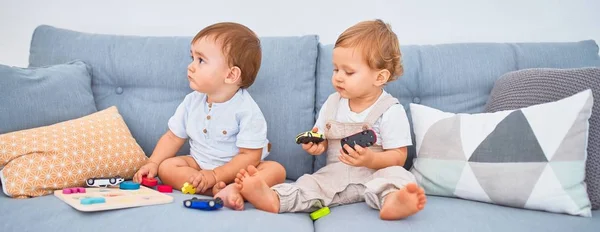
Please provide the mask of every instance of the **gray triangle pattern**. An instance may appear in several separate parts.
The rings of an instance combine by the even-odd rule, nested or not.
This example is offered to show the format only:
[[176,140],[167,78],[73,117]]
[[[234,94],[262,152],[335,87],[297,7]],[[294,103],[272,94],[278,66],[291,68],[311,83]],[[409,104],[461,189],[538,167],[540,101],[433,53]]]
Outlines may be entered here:
[[459,160],[466,161],[466,157],[463,150],[460,134],[460,118],[455,116],[453,117],[443,119],[433,124],[424,136],[419,154],[419,158],[432,158],[444,160]]
[[528,163],[523,163],[507,165],[503,163],[476,163],[468,162],[476,178],[483,189],[492,201],[496,204],[505,205],[514,207],[523,208],[548,162]]
[[496,163],[512,163],[535,162],[547,162],[547,159],[542,150],[538,141],[525,116],[519,109],[507,115],[503,120],[499,122],[495,129],[484,139],[474,151],[469,160],[471,162]]
[[[588,120],[581,117],[586,117],[587,114],[581,114],[580,112],[574,122],[574,123],[565,136],[563,140],[553,156],[552,155],[551,161],[580,161],[585,159],[585,154],[581,148],[587,148],[586,143],[588,134],[588,123],[577,123],[580,122],[588,122]],[[588,98],[588,100],[582,109],[590,109],[593,102],[592,98]]]

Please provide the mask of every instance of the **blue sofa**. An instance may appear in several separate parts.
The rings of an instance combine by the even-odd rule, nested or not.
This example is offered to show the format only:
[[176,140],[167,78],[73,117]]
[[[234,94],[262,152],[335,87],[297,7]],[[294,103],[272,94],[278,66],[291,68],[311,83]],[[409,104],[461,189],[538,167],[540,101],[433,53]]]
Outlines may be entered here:
[[[594,210],[592,219],[538,211],[513,208],[453,198],[429,196],[426,208],[417,215],[401,221],[381,221],[377,211],[369,208],[364,202],[332,208],[331,214],[314,222],[304,213],[271,214],[254,209],[249,203],[242,212],[225,209],[213,212],[185,209],[180,203],[191,196],[173,192],[174,202],[170,204],[91,213],[80,212],[51,195],[23,200],[10,198],[0,194],[0,231],[269,231],[545,231],[600,231],[600,212]],[[32,35],[29,63],[33,67],[65,63],[74,60],[82,60],[91,67],[93,97],[98,111],[116,105],[133,135],[146,154],[150,155],[158,138],[167,130],[167,121],[183,98],[190,91],[186,77],[186,67],[189,62],[189,44],[192,37],[149,37],[90,34],[42,25]],[[385,89],[400,100],[410,115],[408,103],[419,103],[450,112],[478,113],[482,112],[495,80],[505,73],[515,70],[538,67],[570,68],[600,65],[598,46],[594,41],[559,43],[474,43],[415,46],[411,45],[401,46],[405,73],[400,79],[388,85]],[[268,137],[273,144],[272,153],[267,159],[281,162],[287,170],[289,182],[304,174],[313,172],[324,165],[324,157],[315,158],[305,153],[293,142],[296,134],[310,129],[315,121],[316,114],[329,94],[334,91],[330,83],[332,46],[319,43],[318,35],[307,35],[294,37],[261,37],[263,48],[263,61],[257,80],[249,90],[263,111],[268,123]],[[186,144],[178,154],[186,154],[190,148]],[[410,157],[405,165],[408,170],[412,164]],[[415,151],[412,146],[409,151],[412,157]]]

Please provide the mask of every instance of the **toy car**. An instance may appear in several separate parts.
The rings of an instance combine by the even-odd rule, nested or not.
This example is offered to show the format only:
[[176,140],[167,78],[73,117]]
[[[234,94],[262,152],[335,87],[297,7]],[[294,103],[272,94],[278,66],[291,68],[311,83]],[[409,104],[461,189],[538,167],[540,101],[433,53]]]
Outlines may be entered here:
[[86,180],[86,184],[91,187],[103,187],[114,186],[119,184],[124,181],[124,178],[119,177],[121,176],[115,176],[117,177],[101,178],[90,178]]
[[209,199],[199,199],[195,197],[191,198],[193,199],[185,200],[183,203],[184,207],[209,211],[215,210],[219,209],[223,207],[223,202],[221,198]]
[[325,139],[323,134],[316,132],[309,131],[298,134],[296,137],[296,143],[298,144],[302,144],[300,143],[306,144],[310,142],[317,143],[324,141],[324,139]]
[[344,144],[348,144],[353,149],[356,144],[364,148],[367,147],[374,145],[376,143],[377,139],[376,135],[374,131],[370,129],[368,129],[341,139],[340,141],[343,151],[347,154],[349,153],[343,148]]

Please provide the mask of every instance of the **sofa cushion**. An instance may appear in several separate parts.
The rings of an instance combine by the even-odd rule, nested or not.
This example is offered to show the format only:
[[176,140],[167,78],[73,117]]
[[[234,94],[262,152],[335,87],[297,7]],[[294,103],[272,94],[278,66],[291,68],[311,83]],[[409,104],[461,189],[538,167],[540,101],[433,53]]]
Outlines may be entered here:
[[526,210],[458,199],[432,196],[428,196],[427,206],[420,212],[403,220],[393,221],[384,221],[379,218],[379,211],[370,208],[364,203],[358,203],[331,208],[331,213],[315,222],[315,231],[335,231],[354,232],[375,231],[379,232],[416,231],[422,232],[435,231],[477,231],[481,232],[502,231],[526,232],[533,231],[596,231],[600,226],[600,214],[594,214],[592,218],[577,217],[559,214],[537,211]]
[[91,86],[92,78],[87,65],[81,61],[65,61],[65,63],[34,68],[23,68],[0,65],[0,134],[48,125],[76,118],[96,112]]
[[56,190],[65,188],[85,186],[87,179],[97,177],[115,177],[119,176],[126,179],[131,179],[136,171],[145,163],[147,158],[140,147],[132,136],[116,107],[113,107],[79,118],[47,126],[18,131],[0,135],[0,167],[5,166],[0,172],[3,192],[7,195],[15,198],[36,197],[51,194]]
[[[192,36],[180,37],[156,37],[126,36],[91,34],[62,29],[44,25],[36,28],[32,40],[30,52],[30,66],[39,66],[58,63],[71,59],[81,59],[92,66],[92,90],[99,110],[113,105],[117,106],[134,135],[147,155],[151,154],[160,136],[166,132],[168,119],[174,114],[176,108],[190,91],[186,73]],[[308,35],[297,37],[260,37],[263,53],[261,67],[255,82],[248,90],[263,112],[268,126],[268,138],[272,144],[272,151],[268,159],[280,162],[287,170],[288,178],[295,179],[305,173],[312,172],[313,157],[305,153],[294,141],[295,134],[311,129],[314,122],[315,75],[317,52],[317,35]],[[177,154],[189,154],[189,145],[187,144]]]
[[[574,68],[590,66],[600,67],[600,61],[598,45],[592,40],[576,42],[542,43],[468,43],[429,45],[403,45],[401,40],[402,57],[405,73],[398,80],[386,85],[386,91],[401,101],[409,116],[410,112],[408,104],[413,103],[427,105],[444,111],[458,113],[479,113],[484,111],[485,105],[496,80],[502,75],[508,72],[521,69],[542,67],[555,68]],[[318,111],[326,99],[334,90],[331,85],[332,65],[331,56],[333,45],[320,45],[319,50],[319,60],[317,70],[317,95],[316,106]],[[410,146],[405,168],[410,168],[415,154],[414,146]],[[323,157],[319,157],[315,168],[323,167],[324,163]]]
[[97,212],[80,212],[53,195],[27,199],[12,199],[0,194],[0,206],[4,209],[0,211],[0,218],[4,221],[0,225],[0,231],[177,231],[181,232],[188,231],[255,231],[259,232],[270,231],[302,232],[313,231],[313,224],[308,214],[285,214],[277,215],[254,209],[250,204],[246,204],[244,211],[236,211],[225,208],[214,211],[206,211],[185,208],[182,202],[193,197],[189,195],[185,195],[178,191],[168,194],[175,199],[172,203],[166,204]]
[[411,104],[411,109],[417,143],[417,157],[411,172],[429,195],[449,196],[509,206],[591,217],[591,205],[584,183],[589,121],[594,100],[589,89],[560,100],[519,109],[477,114],[458,114],[443,112],[426,106]]
[[[600,99],[600,68],[592,67],[587,68],[563,69],[536,68],[522,70],[508,73],[502,76],[495,84],[485,109],[486,112],[493,112],[516,109],[538,104],[555,101],[566,97],[588,88],[591,89],[595,99]],[[595,102],[593,108],[589,127],[589,137],[587,151],[586,174],[585,181],[587,185],[587,191],[592,203],[592,209],[600,209],[600,112],[600,103]]]

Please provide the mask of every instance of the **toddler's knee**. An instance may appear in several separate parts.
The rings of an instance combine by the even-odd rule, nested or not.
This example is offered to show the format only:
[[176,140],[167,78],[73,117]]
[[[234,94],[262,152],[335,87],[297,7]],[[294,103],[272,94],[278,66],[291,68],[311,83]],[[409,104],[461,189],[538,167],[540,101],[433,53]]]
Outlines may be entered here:
[[277,171],[277,173],[280,173],[283,178],[284,180],[286,176],[286,171],[284,166],[277,162],[270,161],[272,162],[274,167]]
[[174,168],[173,158],[169,158],[160,163],[160,164],[158,168],[158,175],[160,176],[164,176],[169,174],[170,173],[169,170],[172,170],[173,166]]
[[264,161],[259,165],[263,167],[258,169],[267,169],[271,170],[272,173],[275,173],[277,177],[279,177],[280,181],[279,179],[278,182],[283,182],[285,179],[287,174],[286,173],[285,167],[279,163],[274,161]]

